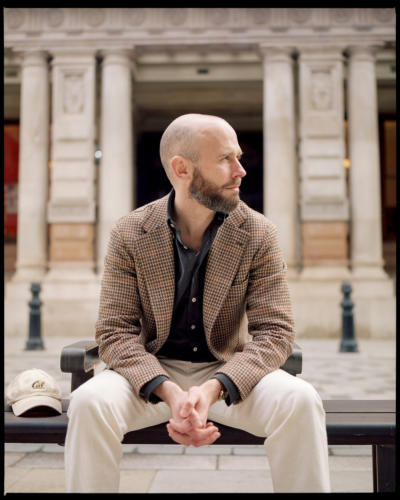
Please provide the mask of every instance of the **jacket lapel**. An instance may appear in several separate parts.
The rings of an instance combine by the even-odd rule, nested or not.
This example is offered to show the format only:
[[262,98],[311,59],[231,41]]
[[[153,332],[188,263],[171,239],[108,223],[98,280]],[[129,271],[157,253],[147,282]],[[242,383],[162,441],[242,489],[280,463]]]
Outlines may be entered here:
[[219,230],[214,241],[209,253],[205,279],[203,298],[203,322],[206,335],[209,336],[217,316],[224,302],[233,280],[236,274],[250,234],[239,227],[244,219],[239,207],[231,213]]
[[151,215],[143,224],[144,234],[136,240],[135,254],[137,262],[137,268],[142,274],[145,280],[149,297],[157,328],[157,333],[158,345],[162,345],[169,335],[171,321],[173,309],[175,286],[175,272],[174,263],[173,240],[172,233],[167,223],[166,208],[166,197],[161,204],[155,206]]

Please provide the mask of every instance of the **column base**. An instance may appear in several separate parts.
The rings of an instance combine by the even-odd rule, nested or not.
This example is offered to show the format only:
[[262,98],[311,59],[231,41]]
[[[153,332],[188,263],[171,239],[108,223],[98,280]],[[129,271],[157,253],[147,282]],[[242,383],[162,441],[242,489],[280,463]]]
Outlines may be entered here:
[[46,268],[44,267],[34,266],[36,267],[17,267],[16,271],[10,280],[15,283],[24,283],[41,282],[46,273]]
[[[100,276],[94,273],[92,269],[86,268],[74,268],[66,266],[51,269],[42,279],[39,297],[42,302],[41,309],[41,335],[44,339],[48,336],[66,336],[88,338],[94,338],[97,318],[100,292]],[[28,336],[29,326],[29,303],[31,299],[30,282],[15,282],[11,280],[6,284],[5,295],[5,336]]]
[[[31,279],[24,280],[22,275],[16,276],[16,273],[5,285],[4,316],[4,336],[26,336],[28,339],[29,329],[29,302],[32,298],[32,294],[30,290],[31,286]],[[32,281],[38,281],[37,279]]]
[[388,278],[388,276],[383,269],[379,266],[353,266],[352,273],[355,278],[360,279],[371,279],[375,280],[376,279],[380,280],[382,279],[384,280]]
[[342,336],[342,310],[341,303],[343,299],[341,288],[343,281],[350,281],[352,288],[351,298],[354,304],[354,321],[356,338],[369,338],[373,339],[390,338],[395,338],[396,332],[396,320],[395,297],[393,281],[384,274],[384,278],[360,278],[347,269],[330,267],[324,268],[305,268],[297,280],[289,280],[289,285],[293,307],[297,337],[318,338],[337,338],[339,343]]
[[94,273],[92,262],[70,263],[64,263],[53,265],[43,281],[42,301],[43,319],[43,331],[45,336],[69,336],[87,338],[94,338],[95,332],[95,324],[97,319],[100,290],[100,277]]

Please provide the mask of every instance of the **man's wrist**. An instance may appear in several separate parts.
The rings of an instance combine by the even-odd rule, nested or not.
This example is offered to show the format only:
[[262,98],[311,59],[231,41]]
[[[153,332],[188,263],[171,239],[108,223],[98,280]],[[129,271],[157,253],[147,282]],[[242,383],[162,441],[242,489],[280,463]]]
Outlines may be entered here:
[[181,394],[182,390],[177,384],[169,380],[165,380],[154,389],[153,392],[155,394],[170,406],[171,399],[172,401],[177,395]]
[[206,394],[211,404],[216,403],[214,402],[218,401],[221,390],[225,390],[224,386],[223,385],[218,379],[214,378],[212,378],[202,384],[202,388],[206,390]]

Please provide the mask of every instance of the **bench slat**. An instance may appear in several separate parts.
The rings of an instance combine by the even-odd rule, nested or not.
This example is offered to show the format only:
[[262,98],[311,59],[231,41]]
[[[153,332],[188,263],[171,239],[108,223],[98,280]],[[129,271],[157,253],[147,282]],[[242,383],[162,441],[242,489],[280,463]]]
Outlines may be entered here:
[[[325,401],[328,440],[329,444],[389,444],[394,443],[396,430],[395,402],[386,402],[383,412],[371,412],[375,407],[374,402],[369,400],[354,402],[359,411],[351,412],[346,411],[338,412],[338,408],[345,408],[351,402],[347,400],[338,400],[332,405],[332,401]],[[65,440],[68,419],[65,412],[58,416],[35,418],[17,417],[10,411],[4,411],[6,442],[61,443]],[[155,426],[126,434],[123,442],[131,444],[170,444],[174,443],[169,437],[164,424]],[[221,431],[221,437],[215,444],[263,444],[265,438],[258,437],[241,430],[217,424]],[[360,408],[368,410],[361,415]],[[67,400],[65,400],[63,406],[66,411]]]

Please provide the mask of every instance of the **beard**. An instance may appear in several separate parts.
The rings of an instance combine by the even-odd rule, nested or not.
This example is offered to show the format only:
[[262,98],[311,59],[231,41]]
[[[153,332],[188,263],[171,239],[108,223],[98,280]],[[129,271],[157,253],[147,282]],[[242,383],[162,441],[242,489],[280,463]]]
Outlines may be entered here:
[[189,192],[194,199],[210,210],[227,214],[236,208],[240,200],[239,193],[234,192],[229,196],[224,196],[224,188],[232,186],[232,182],[219,187],[215,184],[205,179],[200,172],[198,168],[195,168],[193,174],[193,178],[189,187]]

